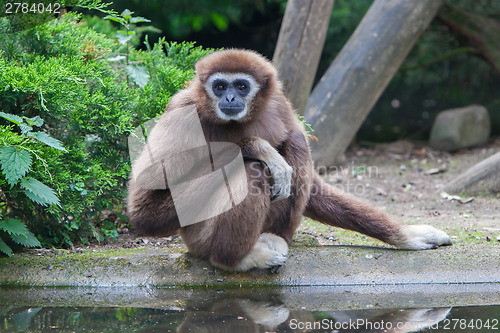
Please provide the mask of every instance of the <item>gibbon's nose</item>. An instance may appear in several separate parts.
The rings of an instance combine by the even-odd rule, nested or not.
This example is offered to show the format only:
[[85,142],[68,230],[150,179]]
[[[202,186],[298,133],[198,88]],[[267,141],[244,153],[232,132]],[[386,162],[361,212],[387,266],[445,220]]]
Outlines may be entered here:
[[229,95],[226,95],[226,100],[231,103],[232,102],[235,100],[235,96],[231,94],[227,94]]

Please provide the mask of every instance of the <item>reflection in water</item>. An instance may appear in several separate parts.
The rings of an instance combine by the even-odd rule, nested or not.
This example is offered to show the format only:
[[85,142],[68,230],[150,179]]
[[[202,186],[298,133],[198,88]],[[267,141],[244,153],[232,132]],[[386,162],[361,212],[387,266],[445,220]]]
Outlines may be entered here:
[[[500,306],[415,309],[381,309],[338,311],[308,311],[304,309],[291,309],[286,307],[280,299],[278,294],[253,294],[242,297],[229,296],[224,293],[198,293],[185,303],[181,302],[183,309],[163,309],[114,307],[0,307],[0,332],[64,332],[68,331],[83,332],[238,332],[418,332],[454,332],[444,326],[455,321],[472,319],[483,324],[488,320],[491,329],[500,313]],[[477,326],[473,331],[478,332],[484,331]],[[496,324],[498,330],[499,324],[497,319]]]
[[428,309],[402,309],[396,310],[392,309],[386,310],[335,311],[330,313],[334,320],[332,325],[333,331],[337,328],[346,332],[405,332],[416,332],[429,327],[438,327],[440,322],[445,320],[452,308],[430,308]]

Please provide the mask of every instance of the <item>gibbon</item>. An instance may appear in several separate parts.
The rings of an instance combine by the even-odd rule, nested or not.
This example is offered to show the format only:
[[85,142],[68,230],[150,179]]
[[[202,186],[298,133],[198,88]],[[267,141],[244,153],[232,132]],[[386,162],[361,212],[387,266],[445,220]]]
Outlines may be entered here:
[[[291,105],[284,95],[275,67],[266,58],[252,51],[232,49],[212,53],[199,60],[196,65],[194,79],[171,99],[164,113],[148,137],[148,145],[133,165],[133,173],[146,175],[141,182],[135,177],[131,177],[129,184],[128,209],[129,218],[141,234],[153,236],[167,236],[178,233],[192,255],[208,260],[214,265],[228,270],[245,271],[254,268],[262,269],[279,267],[287,260],[288,246],[303,216],[333,226],[356,231],[403,249],[422,250],[450,244],[450,238],[445,232],[426,225],[405,225],[394,220],[386,214],[362,201],[327,184],[315,173],[306,134]],[[168,151],[177,147],[178,137],[183,137],[178,128],[188,128],[191,117],[184,110],[190,107],[195,110],[207,145],[217,142],[225,142],[237,145],[241,152],[248,193],[240,187],[232,188],[232,197],[242,198],[228,210],[200,222],[181,226],[174,202],[170,179],[160,180],[164,187],[146,186],[142,184],[174,170],[166,170],[165,165],[172,155]],[[205,185],[201,183],[184,189],[184,199],[195,195]],[[161,161],[151,177],[147,168],[152,168],[148,160],[152,153]],[[193,168],[194,163],[185,162],[186,168]],[[188,204],[195,210],[198,202]],[[212,162],[212,171],[220,167]],[[214,207],[220,203],[212,197]]]

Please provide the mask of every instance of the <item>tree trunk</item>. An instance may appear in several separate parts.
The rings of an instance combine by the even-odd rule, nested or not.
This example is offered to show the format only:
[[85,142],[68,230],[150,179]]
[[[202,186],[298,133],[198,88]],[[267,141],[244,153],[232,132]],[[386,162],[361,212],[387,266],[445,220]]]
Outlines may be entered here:
[[326,37],[327,30],[332,10],[334,4],[334,0],[289,0],[286,9],[273,58],[273,61],[278,70],[280,79],[284,85],[284,92],[299,114],[303,114],[309,97]]
[[311,143],[313,158],[317,164],[323,166],[330,166],[341,162],[345,150],[355,135],[362,123],[416,41],[435,15],[442,4],[443,0],[376,0],[372,5],[356,30],[327,71],[310,96],[306,109],[306,121],[311,124],[319,141]]
[[451,29],[455,32],[468,38],[471,44],[475,45],[481,53],[494,68],[500,74],[500,23],[486,16],[468,12],[458,7],[448,4],[442,7],[438,13],[438,18]]
[[491,194],[500,193],[500,153],[496,153],[488,158],[473,166],[444,187],[443,190],[451,194],[466,194],[470,195],[479,194]]

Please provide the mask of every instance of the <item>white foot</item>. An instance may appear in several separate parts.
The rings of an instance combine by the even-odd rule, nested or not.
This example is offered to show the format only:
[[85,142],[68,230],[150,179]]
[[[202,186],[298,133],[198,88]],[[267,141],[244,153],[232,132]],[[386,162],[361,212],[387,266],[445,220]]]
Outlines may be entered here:
[[405,231],[406,240],[397,245],[400,248],[414,250],[418,250],[433,249],[443,245],[451,245],[451,239],[445,232],[428,225],[407,225],[404,231]]
[[238,299],[238,305],[243,309],[245,313],[253,322],[262,326],[268,331],[276,331],[277,326],[278,326],[287,320],[290,316],[290,312],[287,307],[283,304],[279,305],[264,301],[254,301],[246,299]]
[[284,239],[276,235],[269,233],[263,233],[259,238],[255,246],[242,260],[235,269],[237,271],[247,271],[253,268],[257,268],[264,269],[283,264],[286,260],[288,255],[288,245]]

